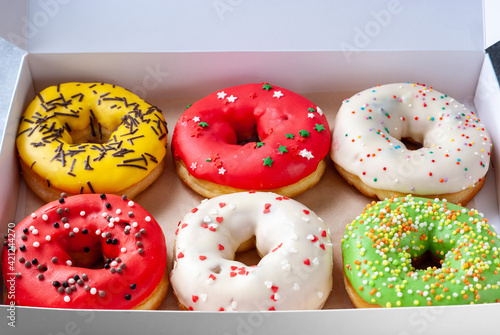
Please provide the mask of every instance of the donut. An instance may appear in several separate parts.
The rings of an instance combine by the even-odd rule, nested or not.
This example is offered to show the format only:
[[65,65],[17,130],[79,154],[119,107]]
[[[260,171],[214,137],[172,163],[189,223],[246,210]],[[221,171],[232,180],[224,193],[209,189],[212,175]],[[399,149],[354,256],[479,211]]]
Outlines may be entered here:
[[25,111],[21,119],[16,142],[23,176],[34,193],[47,202],[57,200],[62,192],[68,195],[86,193],[126,195],[131,199],[146,188],[162,173],[167,142],[167,126],[161,111],[125,89],[117,86],[103,83],[81,83],[71,82],[49,87],[40,92]]
[[15,287],[15,294],[6,296],[6,304],[13,303],[18,306],[87,309],[156,309],[164,298],[168,287],[168,281],[165,238],[160,227],[156,221],[145,209],[123,196],[109,195],[86,194],[68,197],[48,203],[17,224],[6,237],[5,246],[2,255],[2,270],[6,287],[13,282]]
[[450,202],[466,205],[479,191],[483,185],[489,165],[492,142],[484,126],[472,111],[448,96],[422,84],[400,83],[374,87],[361,92],[344,101],[336,117],[332,143],[331,156],[339,173],[365,195],[383,200],[392,196],[404,196],[408,194],[425,197],[446,199]]
[[[500,264],[498,255],[500,248],[500,241],[495,230],[477,210],[465,208],[443,200],[415,197],[409,195],[405,197],[395,197],[368,205],[363,212],[348,225],[341,242],[344,275],[347,291],[354,305],[359,308],[380,307],[397,307],[472,304],[500,302]],[[431,264],[422,266],[426,258]]]
[[323,159],[328,155],[331,139],[331,135],[327,120],[321,109],[305,98],[289,90],[264,83],[242,85],[224,89],[211,94],[187,107],[175,126],[172,142],[172,150],[179,176],[187,185],[200,194],[209,198],[224,194],[253,190],[262,191],[271,191],[289,197],[297,195],[314,186],[320,179],[324,172],[326,164]]
[[[197,207],[192,209],[179,224],[175,239],[173,266],[170,280],[181,310],[213,311],[292,310],[319,309],[323,306],[332,289],[332,245],[328,228],[316,214],[298,202],[287,197],[268,192],[243,192],[220,196],[204,201]],[[257,265],[249,265],[235,260],[235,254],[255,247],[261,258]]]

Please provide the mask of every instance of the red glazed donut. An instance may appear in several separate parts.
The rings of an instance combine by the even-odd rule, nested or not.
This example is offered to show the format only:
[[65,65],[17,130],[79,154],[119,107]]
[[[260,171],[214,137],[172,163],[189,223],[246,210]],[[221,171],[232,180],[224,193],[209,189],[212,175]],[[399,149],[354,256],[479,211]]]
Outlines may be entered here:
[[140,206],[124,196],[87,194],[64,198],[47,204],[20,222],[8,236],[2,256],[2,271],[6,285],[10,286],[14,280],[15,294],[6,296],[6,305],[13,301],[15,305],[58,308],[102,309],[156,309],[165,296],[168,286],[168,279],[166,267],[166,244],[162,230],[153,217]]
[[228,88],[213,93],[189,106],[178,121],[174,131],[172,148],[179,176],[193,189],[204,196],[210,197],[247,190],[270,191],[291,197],[300,194],[315,185],[322,176],[326,165],[323,159],[328,153],[331,135],[327,120],[320,108],[307,99],[289,90],[267,84],[248,84]]

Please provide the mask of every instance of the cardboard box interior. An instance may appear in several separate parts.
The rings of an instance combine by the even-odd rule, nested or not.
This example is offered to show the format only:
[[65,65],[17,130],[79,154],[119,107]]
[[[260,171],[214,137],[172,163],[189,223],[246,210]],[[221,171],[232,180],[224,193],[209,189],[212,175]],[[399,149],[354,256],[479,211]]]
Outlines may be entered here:
[[[8,222],[17,222],[43,204],[26,186],[19,175],[15,150],[15,138],[20,115],[37,92],[47,86],[66,81],[103,81],[127,87],[163,110],[171,131],[186,105],[207,94],[225,87],[252,82],[268,82],[302,93],[326,112],[331,129],[341,101],[356,92],[375,85],[393,82],[424,82],[475,109],[493,130],[500,127],[500,120],[493,108],[500,101],[498,84],[491,76],[491,65],[483,52],[480,8],[467,2],[466,6],[449,12],[439,25],[443,29],[425,27],[422,34],[414,33],[408,38],[396,32],[404,27],[418,29],[418,20],[408,21],[413,3],[406,3],[401,15],[393,16],[389,30],[374,16],[389,4],[385,1],[378,1],[354,22],[346,23],[340,10],[336,16],[349,28],[344,37],[329,37],[320,28],[316,32],[321,36],[297,51],[293,38],[273,45],[273,38],[267,36],[260,42],[246,26],[237,28],[237,21],[252,11],[246,2],[232,1],[232,11],[218,12],[211,28],[204,35],[229,33],[234,45],[202,44],[200,53],[194,46],[178,40],[168,46],[141,44],[135,49],[122,41],[101,39],[88,47],[92,36],[99,29],[92,25],[95,21],[81,22],[86,30],[78,44],[62,28],[77,10],[84,19],[90,9],[81,5],[70,7],[60,0],[56,16],[22,47],[30,52],[25,56],[9,113],[0,155],[2,186],[0,193],[0,230],[5,231]],[[346,225],[371,201],[342,180],[327,157],[327,171],[317,186],[296,198],[321,216],[330,227],[334,244],[334,288],[323,311],[208,313],[179,312],[171,290],[160,308],[168,311],[124,311],[60,310],[17,307],[19,326],[15,333],[93,331],[111,329],[124,332],[164,331],[218,334],[250,334],[254,332],[309,332],[312,326],[315,330],[336,330],[340,332],[366,332],[366,328],[404,333],[437,333],[468,330],[473,331],[478,323],[492,330],[500,307],[496,305],[364,310],[354,310],[345,292],[341,274],[342,268],[340,240]],[[178,178],[169,152],[165,171],[151,187],[137,197],[136,201],[150,211],[161,224],[167,239],[169,257],[171,257],[174,227],[189,209],[197,205],[202,198],[186,187]],[[485,187],[468,206],[477,208],[500,230],[497,189],[498,178],[491,167]],[[183,20],[175,18],[152,34],[160,41],[168,41],[168,34]],[[28,18],[50,14],[40,3],[32,1],[27,4]],[[378,23],[383,32],[369,37],[370,22]],[[250,263],[258,261],[257,256],[251,251],[239,259]],[[467,25],[452,17],[468,13]],[[141,26],[132,39],[137,40],[148,30]],[[199,31],[204,31],[198,16],[191,17]],[[397,36],[404,42],[395,50],[391,43]],[[495,145],[493,159],[494,165],[498,166],[499,150]],[[317,20],[331,28],[327,14]],[[361,41],[365,32],[367,45],[355,44],[357,38]],[[496,131],[491,131],[495,144],[500,142]],[[1,306],[2,318],[9,314],[6,306]],[[23,29],[37,28],[35,20]],[[11,29],[22,37],[23,28]],[[62,40],[50,39],[58,31]],[[476,321],[470,324],[470,313],[474,313]],[[308,36],[302,36],[298,26],[300,40],[307,40]],[[293,26],[293,19],[287,18],[288,26]],[[247,44],[236,37],[246,36]],[[439,36],[432,35],[436,30],[441,32]],[[347,43],[343,49],[338,46],[343,42]],[[320,41],[328,40],[326,47]]]

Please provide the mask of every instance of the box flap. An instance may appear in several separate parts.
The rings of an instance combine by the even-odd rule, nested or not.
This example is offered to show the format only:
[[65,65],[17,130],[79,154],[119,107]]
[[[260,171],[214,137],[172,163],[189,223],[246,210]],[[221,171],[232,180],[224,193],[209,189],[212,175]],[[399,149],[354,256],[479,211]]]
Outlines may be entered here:
[[483,10],[481,1],[461,1],[459,7],[454,0],[438,1],[427,0],[407,2],[398,0],[328,1],[317,0],[292,2],[283,0],[273,1],[216,0],[166,1],[149,0],[141,1],[82,1],[52,0],[36,1],[30,0],[28,11],[28,23],[30,34],[28,49],[31,53],[74,52],[139,52],[192,51],[312,51],[332,50],[349,51],[374,50],[484,50],[483,25]]
[[497,79],[500,81],[500,41],[487,48],[486,51],[489,55],[494,70],[496,74]]
[[15,46],[6,40],[0,38],[0,117],[0,146],[4,136],[3,136],[5,128],[6,120],[9,113],[11,102],[15,89],[23,59],[26,53],[25,51]]

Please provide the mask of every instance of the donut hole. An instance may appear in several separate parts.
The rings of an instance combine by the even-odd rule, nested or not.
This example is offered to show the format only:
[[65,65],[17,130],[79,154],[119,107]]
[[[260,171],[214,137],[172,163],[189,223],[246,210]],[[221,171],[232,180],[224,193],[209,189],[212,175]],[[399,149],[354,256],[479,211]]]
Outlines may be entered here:
[[238,129],[240,130],[235,129],[237,139],[237,143],[238,145],[243,146],[249,143],[256,142],[260,142],[260,138],[257,132],[257,127],[258,126],[254,125],[253,129],[249,129],[243,130],[245,129]]
[[239,245],[234,256],[234,260],[241,263],[245,264],[247,266],[253,266],[258,264],[262,258],[259,253],[255,245],[256,241],[256,237],[252,236],[251,238]]
[[423,148],[423,144],[413,139],[408,137],[405,137],[401,139],[401,141],[405,146],[408,150],[413,151],[419,150],[419,149]]
[[86,144],[90,143],[97,144],[103,144],[108,142],[110,138],[112,132],[107,129],[100,124],[96,118],[91,118],[88,126],[82,130],[72,129],[69,132],[72,138],[72,142],[76,145],[81,144]]
[[428,249],[424,254],[416,258],[413,258],[411,263],[415,270],[426,270],[429,268],[434,268],[438,269],[441,268],[441,263],[442,265],[443,260],[436,256],[431,252]]
[[248,267],[258,265],[261,259],[261,257],[255,247],[254,247],[250,249],[242,252],[237,252],[235,255],[235,261],[245,264]]
[[98,243],[93,245],[87,245],[84,247],[77,250],[69,250],[67,251],[70,257],[71,263],[72,261],[72,266],[84,268],[97,269],[102,268],[105,262],[105,259],[102,250],[101,245]]

